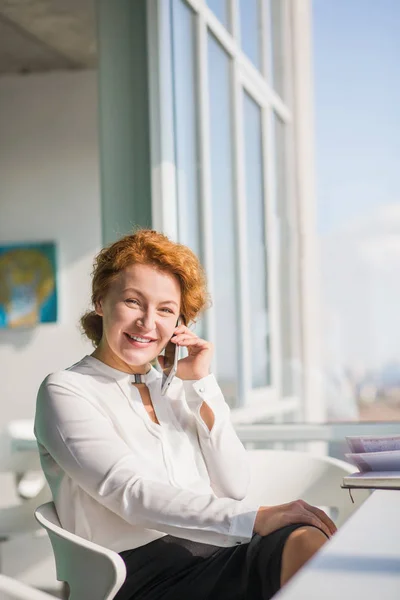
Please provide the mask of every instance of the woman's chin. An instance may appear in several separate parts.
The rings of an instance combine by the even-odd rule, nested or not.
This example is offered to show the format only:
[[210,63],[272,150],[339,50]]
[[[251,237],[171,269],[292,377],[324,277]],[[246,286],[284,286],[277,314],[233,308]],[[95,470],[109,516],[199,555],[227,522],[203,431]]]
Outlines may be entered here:
[[158,355],[159,353],[149,352],[149,350],[145,351],[145,349],[141,350],[136,350],[130,349],[132,350],[121,352],[121,357],[127,364],[132,365],[139,366],[147,364],[152,362]]

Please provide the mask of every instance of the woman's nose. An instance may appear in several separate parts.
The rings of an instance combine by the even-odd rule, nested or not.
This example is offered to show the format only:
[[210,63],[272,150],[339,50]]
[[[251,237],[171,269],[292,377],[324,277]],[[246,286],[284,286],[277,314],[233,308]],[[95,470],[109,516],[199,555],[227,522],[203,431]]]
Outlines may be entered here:
[[155,327],[155,316],[153,312],[149,311],[143,313],[141,317],[138,320],[138,325],[140,326],[147,331],[153,330]]

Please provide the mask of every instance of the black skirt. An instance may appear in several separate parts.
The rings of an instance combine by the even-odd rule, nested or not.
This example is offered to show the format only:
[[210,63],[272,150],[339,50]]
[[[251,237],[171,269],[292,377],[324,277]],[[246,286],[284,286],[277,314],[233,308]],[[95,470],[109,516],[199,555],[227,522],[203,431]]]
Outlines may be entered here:
[[284,545],[289,535],[303,524],[294,524],[282,528],[264,537],[255,534],[249,543],[226,548],[212,545],[194,542],[168,535],[136,549],[120,552],[128,570],[126,580],[114,600],[268,600],[280,589],[281,558]]

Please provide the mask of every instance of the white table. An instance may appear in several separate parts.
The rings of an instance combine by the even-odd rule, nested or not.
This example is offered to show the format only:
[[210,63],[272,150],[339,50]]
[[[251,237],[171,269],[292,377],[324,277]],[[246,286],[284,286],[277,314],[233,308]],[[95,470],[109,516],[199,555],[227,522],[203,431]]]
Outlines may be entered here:
[[400,490],[376,490],[351,517],[311,561],[303,567],[273,599],[279,600],[400,600]]

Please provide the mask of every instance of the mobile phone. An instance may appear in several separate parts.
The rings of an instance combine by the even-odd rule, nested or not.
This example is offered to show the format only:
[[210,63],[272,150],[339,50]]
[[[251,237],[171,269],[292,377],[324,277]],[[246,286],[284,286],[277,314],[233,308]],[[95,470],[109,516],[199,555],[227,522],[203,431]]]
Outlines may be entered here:
[[162,371],[162,379],[161,394],[165,395],[176,373],[178,364],[179,356],[179,346],[169,341],[165,349],[164,358],[164,365]]
[[[177,371],[178,362],[179,358],[179,346],[170,341],[169,341],[165,349],[164,354],[164,365],[162,370],[163,372],[162,377],[161,394],[165,395]],[[177,327],[179,324],[178,320]]]

